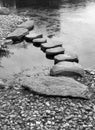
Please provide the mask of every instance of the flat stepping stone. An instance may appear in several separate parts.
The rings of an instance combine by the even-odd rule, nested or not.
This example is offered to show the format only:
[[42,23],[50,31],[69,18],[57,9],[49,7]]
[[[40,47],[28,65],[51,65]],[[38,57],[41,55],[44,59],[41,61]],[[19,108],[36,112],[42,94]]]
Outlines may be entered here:
[[80,64],[74,62],[70,62],[62,61],[64,62],[60,62],[53,66],[50,71],[50,75],[53,76],[58,76],[56,75],[63,76],[84,76],[84,70]]
[[29,20],[17,26],[19,28],[24,28],[30,30],[32,30],[34,27],[34,21],[33,20]]
[[15,31],[9,34],[8,35],[6,39],[19,40],[20,40],[26,35],[29,33],[28,30],[28,29],[21,28],[17,28]]
[[57,41],[51,41],[50,43],[46,43],[41,45],[41,48],[45,50],[48,49],[58,47],[62,47],[62,43]]
[[62,61],[77,62],[78,64],[79,59],[78,61],[78,56],[75,54],[58,54],[60,55],[56,55],[54,58],[55,64]]
[[46,51],[46,55],[51,56],[53,56],[59,54],[64,54],[64,50],[65,51],[63,47],[54,47],[56,48],[47,49]]
[[22,87],[31,91],[31,92],[35,92],[39,94],[50,96],[54,96],[69,97],[67,96],[72,97],[79,97],[77,98],[81,97],[79,98],[89,99],[91,96],[91,94],[88,89],[88,86],[86,86],[78,82],[71,78],[65,77],[59,77],[43,76],[38,76],[34,77],[34,78],[30,76],[31,77],[24,77],[20,78],[20,83]]
[[45,38],[36,38],[38,39],[34,39],[33,42],[34,44],[41,45],[42,43],[46,43],[47,41],[47,39]]
[[30,31],[28,35],[25,36],[25,39],[31,41],[33,41],[33,39],[42,38],[43,36],[43,34],[41,33],[37,33],[34,31]]

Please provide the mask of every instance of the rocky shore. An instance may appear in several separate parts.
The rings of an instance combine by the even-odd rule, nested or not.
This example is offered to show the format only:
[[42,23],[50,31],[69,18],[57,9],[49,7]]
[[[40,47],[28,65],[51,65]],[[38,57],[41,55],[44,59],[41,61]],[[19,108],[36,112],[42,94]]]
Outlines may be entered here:
[[[28,89],[27,84],[28,86],[31,80],[32,85],[35,85],[33,81],[36,81],[36,87],[38,83],[39,87],[43,86],[43,82],[40,82],[42,77],[48,76],[49,73],[51,68],[43,66],[39,66],[31,68],[31,70],[26,70],[20,73],[13,76],[13,78],[3,79],[3,81],[5,84],[3,87],[1,84],[0,89],[0,129],[3,130],[33,130],[37,129],[38,130],[84,130],[82,129],[89,130],[94,130],[95,128],[95,71],[93,70],[85,70],[84,77],[75,76],[72,78],[82,84],[87,86],[89,90],[89,94],[91,94],[91,96],[89,100],[81,98],[67,97],[52,96],[44,95],[40,95],[34,92],[32,92]],[[27,20],[25,18],[14,15],[1,15],[0,18],[0,29],[0,39],[2,44],[3,39],[7,37],[8,34],[16,29],[17,25]],[[47,84],[46,81],[44,85],[48,86],[48,82]],[[53,82],[54,78],[51,83]]]

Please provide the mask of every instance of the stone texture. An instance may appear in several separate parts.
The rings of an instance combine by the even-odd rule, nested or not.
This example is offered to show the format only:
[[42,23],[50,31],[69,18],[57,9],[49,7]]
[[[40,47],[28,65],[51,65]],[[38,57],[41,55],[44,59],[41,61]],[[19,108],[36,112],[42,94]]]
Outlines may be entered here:
[[78,82],[71,78],[65,77],[59,77],[43,76],[36,76],[36,78],[32,79],[31,78],[33,77],[26,77],[21,79],[20,77],[20,85],[21,83],[22,87],[27,88],[33,92],[50,96],[63,96],[78,97],[87,99],[90,98],[91,95],[88,90],[88,87]]
[[54,47],[56,48],[47,49],[46,51],[46,55],[53,56],[59,54],[64,54],[64,50],[65,52],[64,48],[60,47]]
[[37,44],[41,45],[42,43],[46,43],[47,41],[47,39],[45,38],[36,38],[38,39],[34,39],[33,42],[35,44]]
[[6,39],[19,40],[21,40],[24,36],[28,34],[28,29],[21,28],[17,28],[15,31],[9,34],[8,35]]
[[46,50],[47,49],[58,47],[62,47],[62,43],[57,41],[51,41],[53,40],[50,41],[47,43],[41,45],[41,48]]
[[8,8],[4,7],[0,7],[0,15],[9,15],[10,14],[10,10]]
[[50,75],[54,76],[58,75],[69,76],[73,76],[77,75],[80,76],[84,76],[84,70],[80,64],[73,62],[68,62],[62,61],[64,62],[60,62],[52,67],[50,71]]
[[18,24],[18,28],[25,28],[29,30],[32,30],[34,27],[34,21],[33,20],[29,20],[25,22],[19,25]]
[[77,63],[79,62],[78,57],[76,54],[58,54],[60,55],[56,55],[54,58],[56,64],[57,63],[63,61],[78,62]]
[[31,41],[33,41],[33,39],[42,38],[43,36],[43,34],[42,33],[38,33],[34,31],[30,31],[28,35],[25,36],[25,39]]
[[13,44],[13,41],[11,39],[7,39],[4,41],[4,45],[8,45]]

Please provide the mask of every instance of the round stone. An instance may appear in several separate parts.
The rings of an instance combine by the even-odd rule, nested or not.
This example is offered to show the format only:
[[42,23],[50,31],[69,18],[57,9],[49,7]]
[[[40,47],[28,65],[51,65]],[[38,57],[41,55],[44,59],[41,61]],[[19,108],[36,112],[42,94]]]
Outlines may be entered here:
[[64,62],[60,62],[53,66],[50,71],[50,75],[53,76],[61,75],[62,76],[84,76],[84,70],[80,64],[74,62],[70,62],[62,61]]

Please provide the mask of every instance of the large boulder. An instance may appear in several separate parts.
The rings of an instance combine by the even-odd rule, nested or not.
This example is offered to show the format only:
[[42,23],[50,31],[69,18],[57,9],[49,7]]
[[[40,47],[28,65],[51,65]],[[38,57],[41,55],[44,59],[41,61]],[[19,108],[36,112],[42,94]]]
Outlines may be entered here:
[[41,45],[41,48],[45,50],[48,49],[58,47],[62,47],[62,42],[54,41],[50,40],[52,41],[50,41],[46,43]]
[[51,96],[60,96],[64,97],[68,96],[73,97],[78,97],[82,98],[89,99],[91,95],[89,91],[88,92],[88,87],[78,82],[71,78],[65,77],[58,77],[46,76],[42,76],[36,75],[36,77],[32,78],[34,77],[27,77],[27,76],[23,78],[24,77],[20,78],[20,83],[22,86],[23,87],[26,89],[30,90],[32,92],[37,92],[35,93]]
[[65,49],[62,47],[54,47],[56,48],[47,49],[46,51],[46,55],[50,56],[54,56],[58,54],[64,54]]
[[32,30],[34,27],[34,21],[33,20],[29,20],[25,22],[19,25],[18,24],[18,28],[24,28],[30,30]]
[[33,41],[33,39],[42,38],[43,36],[43,34],[38,32],[38,33],[34,31],[30,31],[28,35],[25,36],[25,39],[29,41]]
[[62,61],[64,62],[60,62],[53,66],[50,71],[50,75],[53,76],[61,75],[66,76],[84,76],[84,70],[80,64],[73,62],[68,62]]
[[64,61],[77,62],[78,63],[79,62],[78,57],[77,55],[72,53],[73,54],[60,54],[55,56],[54,58],[55,64],[59,62]]
[[21,40],[23,37],[29,33],[28,30],[29,29],[21,28],[17,28],[15,31],[9,34],[8,35],[6,39],[19,40]]

